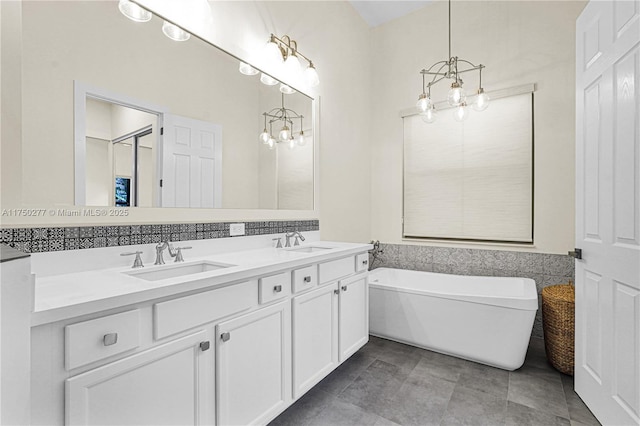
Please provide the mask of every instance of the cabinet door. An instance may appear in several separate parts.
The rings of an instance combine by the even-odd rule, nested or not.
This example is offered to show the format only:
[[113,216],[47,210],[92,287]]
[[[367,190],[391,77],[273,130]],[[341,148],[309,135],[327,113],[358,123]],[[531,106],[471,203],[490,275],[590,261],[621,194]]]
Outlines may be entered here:
[[344,280],[340,281],[339,320],[339,342],[340,362],[344,361],[364,345],[368,340],[369,335],[368,306],[368,295],[367,274],[363,274]]
[[290,304],[288,300],[220,324],[216,327],[217,333],[217,379],[218,425],[228,425],[265,424],[283,410],[291,400],[291,325]]
[[293,298],[293,371],[294,397],[298,398],[317,383],[336,367],[338,355],[338,342],[337,315],[338,291],[337,282],[297,297]]
[[200,344],[208,340],[206,331],[199,332],[176,340],[79,375],[66,380],[66,425],[195,425],[212,423],[211,406],[213,387],[212,350],[203,350]]

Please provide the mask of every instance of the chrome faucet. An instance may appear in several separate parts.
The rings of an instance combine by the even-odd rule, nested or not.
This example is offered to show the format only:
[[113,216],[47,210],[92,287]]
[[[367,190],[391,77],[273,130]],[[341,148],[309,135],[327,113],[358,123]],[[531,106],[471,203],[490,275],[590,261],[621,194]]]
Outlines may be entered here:
[[175,257],[175,262],[184,262],[182,250],[190,249],[193,247],[178,247],[174,249],[168,240],[163,242],[156,245],[156,260],[154,265],[160,265],[165,264],[164,260],[163,255],[164,250],[167,249],[171,257]]
[[165,264],[164,258],[163,257],[163,253],[165,249],[168,249],[169,253],[171,257],[175,257],[177,255],[176,254],[173,250],[173,248],[169,241],[167,241],[169,240],[156,244],[156,259],[154,263],[154,265],[160,265]]
[[143,263],[140,256],[143,252],[141,251],[135,251],[133,252],[121,253],[121,256],[126,256],[135,255],[135,259],[132,268],[139,268],[144,267]]
[[305,237],[297,230],[292,232],[287,232],[285,235],[286,240],[285,241],[285,247],[291,247],[291,244],[290,239],[291,237],[295,237],[294,246],[298,246],[299,242],[298,237],[301,241],[305,241]]

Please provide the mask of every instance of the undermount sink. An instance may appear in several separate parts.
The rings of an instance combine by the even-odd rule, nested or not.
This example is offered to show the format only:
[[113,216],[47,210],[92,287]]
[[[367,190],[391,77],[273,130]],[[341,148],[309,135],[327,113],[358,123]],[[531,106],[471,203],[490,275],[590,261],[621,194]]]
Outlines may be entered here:
[[298,252],[311,253],[326,250],[330,250],[331,248],[332,247],[311,246],[304,246],[300,247],[296,247],[289,249],[287,251]]
[[195,274],[212,271],[233,266],[235,265],[217,263],[205,261],[200,262],[180,265],[168,265],[159,269],[155,269],[146,271],[138,271],[126,272],[128,275],[149,281],[155,281]]

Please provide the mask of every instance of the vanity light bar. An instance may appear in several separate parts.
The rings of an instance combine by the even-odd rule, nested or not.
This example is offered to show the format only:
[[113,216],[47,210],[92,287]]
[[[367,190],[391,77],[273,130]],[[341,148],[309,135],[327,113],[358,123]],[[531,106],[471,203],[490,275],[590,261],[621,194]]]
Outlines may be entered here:
[[[291,73],[301,73],[300,63],[298,57],[303,59],[309,64],[304,71],[304,77],[309,87],[316,87],[319,83],[319,78],[314,65],[311,59],[301,53],[298,49],[297,41],[293,40],[290,36],[285,35],[280,38],[271,33],[266,48],[269,54],[273,55],[275,60],[280,62],[284,61],[284,66],[288,68]],[[280,57],[275,56],[278,52]]]
[[[296,75],[301,74],[309,87],[315,87],[319,85],[319,77],[316,69],[311,59],[301,53],[298,49],[297,42],[287,35],[280,38],[270,33],[269,41],[264,48],[263,54],[265,58],[278,65],[284,66],[289,75]],[[255,75],[259,71],[245,63],[240,61],[239,71],[245,75]],[[264,84],[271,85],[278,84],[276,80],[262,72],[261,80]],[[280,87],[280,91],[285,94],[292,94],[296,91],[284,83]],[[308,64],[303,72],[299,58],[305,60]]]
[[[147,22],[151,20],[153,15],[151,12],[143,8],[137,4],[129,0],[120,0],[118,6],[119,9],[122,14],[129,19],[135,22]],[[191,34],[180,27],[165,20],[163,23],[162,30],[163,34],[174,41],[185,41],[190,38]]]

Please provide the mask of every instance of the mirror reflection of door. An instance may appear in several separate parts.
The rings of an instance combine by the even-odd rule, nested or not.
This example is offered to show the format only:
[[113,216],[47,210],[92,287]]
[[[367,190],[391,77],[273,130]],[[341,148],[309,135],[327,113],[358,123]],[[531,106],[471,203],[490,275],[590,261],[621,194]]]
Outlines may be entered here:
[[86,118],[86,159],[87,163],[86,190],[86,204],[91,206],[150,207],[154,205],[154,184],[156,173],[154,162],[156,152],[154,131],[157,127],[158,116],[106,101],[87,97]]

